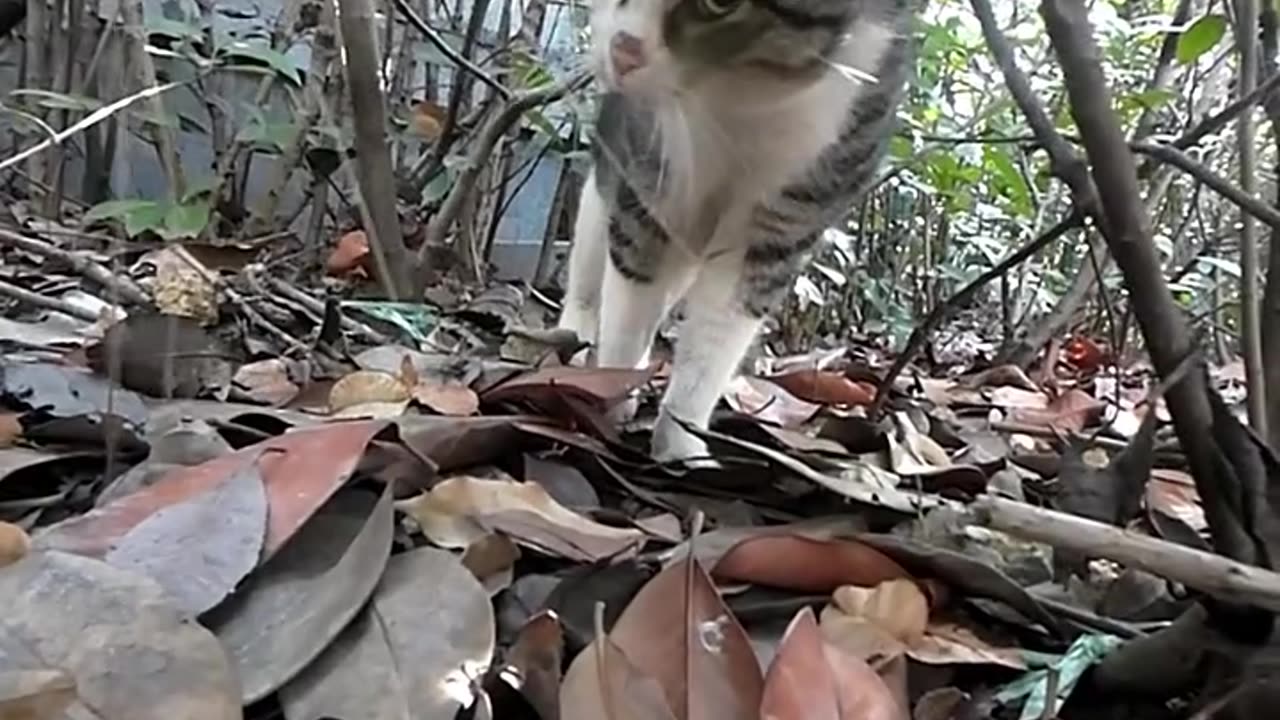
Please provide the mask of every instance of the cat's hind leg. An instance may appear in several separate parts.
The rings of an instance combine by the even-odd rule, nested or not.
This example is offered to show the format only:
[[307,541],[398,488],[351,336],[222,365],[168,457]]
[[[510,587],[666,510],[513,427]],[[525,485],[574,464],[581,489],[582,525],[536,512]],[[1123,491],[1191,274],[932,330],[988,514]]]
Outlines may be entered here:
[[685,318],[677,336],[671,379],[663,399],[652,441],[652,453],[655,459],[665,462],[707,456],[707,448],[704,442],[683,428],[679,420],[705,428],[718,401],[761,327],[763,316],[748,310],[741,300],[741,283],[745,256],[741,253],[724,253],[705,261],[685,297]]

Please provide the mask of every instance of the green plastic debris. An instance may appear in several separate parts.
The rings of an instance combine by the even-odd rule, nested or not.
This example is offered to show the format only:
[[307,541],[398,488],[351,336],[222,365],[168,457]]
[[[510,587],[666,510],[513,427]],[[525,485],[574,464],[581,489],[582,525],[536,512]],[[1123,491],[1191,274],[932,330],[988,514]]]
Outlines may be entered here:
[[1056,694],[1050,717],[1056,717],[1086,670],[1098,662],[1122,643],[1122,639],[1112,635],[1093,634],[1082,636],[1075,641],[1064,655],[1058,656],[1029,653],[1024,654],[1029,664],[1042,664],[1046,666],[1029,671],[1021,677],[1005,685],[994,697],[1002,705],[1008,705],[1021,698],[1026,697],[1019,720],[1037,720],[1045,716],[1045,711],[1050,674],[1056,671],[1057,679]]
[[439,312],[437,308],[419,303],[383,301],[345,300],[339,304],[344,309],[352,309],[393,325],[417,342],[424,342],[438,322]]

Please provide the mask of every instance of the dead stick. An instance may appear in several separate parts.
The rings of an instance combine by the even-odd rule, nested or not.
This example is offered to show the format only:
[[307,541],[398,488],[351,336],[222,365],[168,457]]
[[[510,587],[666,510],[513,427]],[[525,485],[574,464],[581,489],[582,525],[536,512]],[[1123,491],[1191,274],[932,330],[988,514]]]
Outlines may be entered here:
[[150,305],[150,300],[140,288],[130,280],[116,275],[101,265],[83,256],[56,247],[44,241],[0,228],[0,242],[37,255],[47,259],[56,259],[67,263],[78,273],[118,294],[123,300],[143,305]]
[[989,495],[982,495],[969,506],[976,524],[1088,556],[1105,558],[1173,580],[1211,595],[1236,603],[1251,605],[1275,612],[1280,610],[1280,574],[1234,561],[1226,557],[1193,549],[1156,538],[1126,531],[1116,527],[1071,515]]
[[6,295],[33,306],[49,309],[91,322],[95,322],[98,318],[96,314],[86,308],[78,306],[61,299],[48,297],[25,289],[7,282],[0,281],[0,294]]

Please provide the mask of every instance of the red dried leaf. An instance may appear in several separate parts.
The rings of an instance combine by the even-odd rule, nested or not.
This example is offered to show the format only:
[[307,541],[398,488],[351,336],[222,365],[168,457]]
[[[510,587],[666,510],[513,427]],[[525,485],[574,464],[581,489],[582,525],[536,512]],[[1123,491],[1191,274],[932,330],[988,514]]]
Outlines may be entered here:
[[906,714],[885,683],[866,663],[850,656],[825,642],[810,608],[805,608],[798,613],[786,631],[767,675],[760,710],[761,720],[906,720]]
[[372,438],[388,424],[383,420],[324,424],[292,431],[195,466],[175,468],[153,485],[107,505],[49,527],[35,538],[36,545],[100,558],[137,524],[159,510],[197,495],[230,478],[253,456],[260,453],[259,465],[269,502],[268,523],[262,558],[263,562],[275,553],[329,497],[348,480]]
[[799,370],[784,374],[767,378],[785,389],[794,396],[813,403],[833,405],[869,405],[875,401],[875,388],[868,383],[855,381],[838,372],[814,370]]
[[899,564],[879,551],[856,541],[834,539],[830,540],[817,540],[794,535],[767,535],[745,540],[726,552],[713,568],[712,573],[718,579],[755,583],[809,593],[829,593],[844,585],[872,587],[887,580],[912,577]]
[[338,242],[326,261],[326,270],[329,275],[340,276],[351,274],[366,276],[364,265],[370,254],[370,249],[366,233],[362,230],[353,230],[343,235]]

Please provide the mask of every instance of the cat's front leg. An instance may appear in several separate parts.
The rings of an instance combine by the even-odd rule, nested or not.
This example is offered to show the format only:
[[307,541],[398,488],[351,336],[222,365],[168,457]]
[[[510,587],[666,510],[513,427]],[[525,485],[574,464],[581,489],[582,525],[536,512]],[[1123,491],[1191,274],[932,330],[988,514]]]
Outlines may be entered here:
[[761,327],[763,314],[750,310],[741,293],[744,262],[743,253],[725,253],[710,260],[701,268],[685,298],[685,318],[676,341],[671,380],[664,397],[652,438],[652,453],[655,459],[664,462],[706,457],[708,453],[705,443],[681,426],[681,421],[706,429],[713,410]]
[[[608,209],[600,192],[594,171],[587,178],[581,194],[574,227],[573,243],[569,258],[567,280],[562,312],[557,327],[574,331],[582,341],[594,346],[598,343],[602,286],[608,249]],[[576,362],[585,362],[585,352],[575,357]]]

